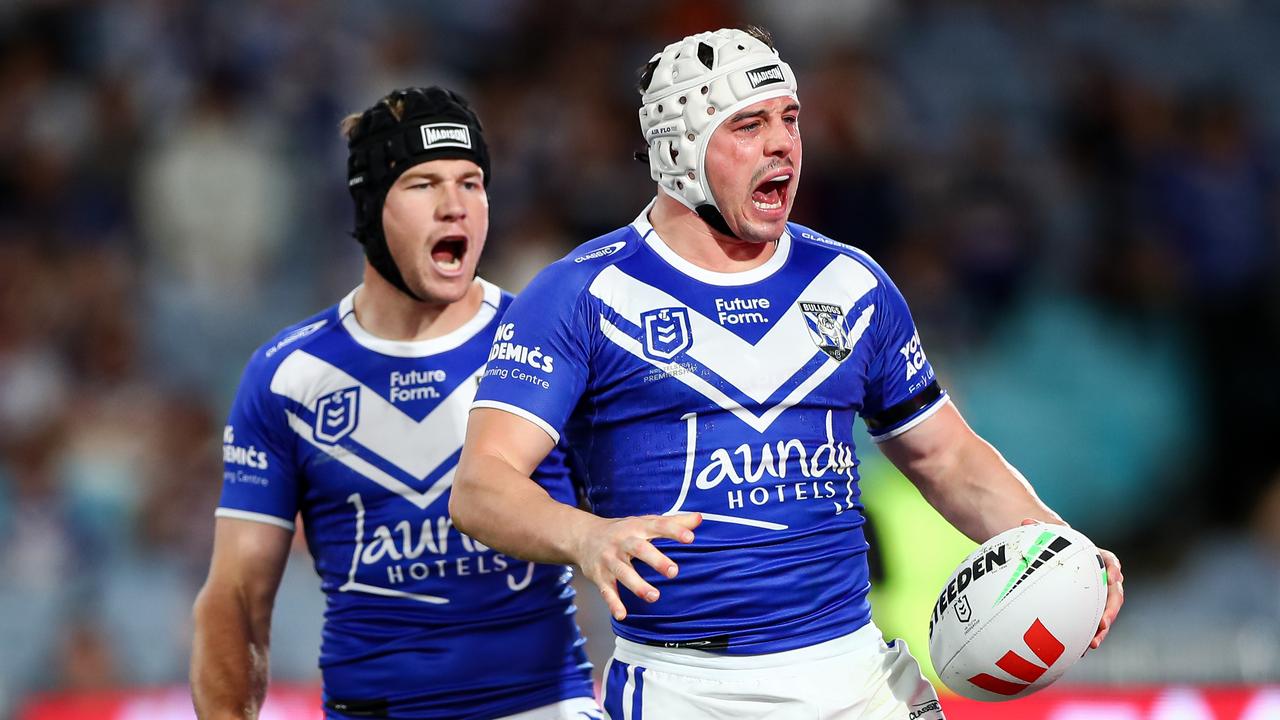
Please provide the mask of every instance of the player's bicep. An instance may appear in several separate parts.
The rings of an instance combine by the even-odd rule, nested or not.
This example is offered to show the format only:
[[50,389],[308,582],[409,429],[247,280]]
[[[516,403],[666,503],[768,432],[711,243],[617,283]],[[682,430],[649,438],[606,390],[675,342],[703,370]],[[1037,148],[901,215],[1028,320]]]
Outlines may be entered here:
[[252,606],[271,605],[287,562],[294,532],[275,524],[219,516],[216,521],[213,553],[207,588],[238,593]]
[[498,460],[525,476],[529,476],[555,446],[555,441],[542,425],[517,413],[491,407],[477,407],[471,410],[468,420],[466,438],[463,449],[463,462],[473,463],[485,460]]
[[974,434],[952,403],[948,402],[930,416],[908,430],[878,443],[878,449],[903,472],[922,465],[942,462],[947,453],[959,447]]

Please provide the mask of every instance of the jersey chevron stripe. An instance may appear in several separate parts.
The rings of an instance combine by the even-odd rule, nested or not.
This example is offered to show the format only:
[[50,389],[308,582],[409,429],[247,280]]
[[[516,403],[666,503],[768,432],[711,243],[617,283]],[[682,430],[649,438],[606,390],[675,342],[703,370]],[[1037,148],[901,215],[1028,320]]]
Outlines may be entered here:
[[[722,377],[757,403],[763,403],[818,352],[808,335],[801,310],[797,304],[792,304],[769,331],[754,345],[692,308],[687,310],[695,343],[687,352],[690,357]],[[642,312],[669,307],[685,307],[684,303],[667,293],[628,275],[613,265],[602,271],[590,285],[591,293],[632,324],[640,327]],[[874,289],[878,283],[875,276],[854,260],[845,256],[837,256],[798,294],[801,299],[849,295],[859,298]]]
[[426,416],[420,421],[413,420],[384,398],[344,371],[313,355],[298,350],[283,362],[271,382],[271,391],[309,408],[314,408],[316,401],[329,392],[352,386],[360,388],[360,422],[349,437],[373,453],[394,464],[413,477],[423,480],[461,446],[466,429],[455,418],[465,416],[474,396],[475,382],[464,380]]
[[[352,453],[389,476],[394,477],[410,487],[424,487],[432,485],[441,479],[443,475],[456,467],[460,458],[461,447],[456,448],[453,453],[424,476],[420,477],[411,474],[395,463],[381,456],[357,442],[350,435],[333,442],[313,442],[317,446],[334,446],[343,451]],[[315,440],[314,430],[317,414],[293,401],[287,401],[286,410],[312,429],[311,439]]]
[[[694,373],[684,373],[673,377],[729,412],[760,433],[764,433],[783,412],[804,398],[839,368],[840,362],[829,357],[817,370],[780,401],[758,415],[732,399],[722,391]],[[660,363],[645,356],[639,341],[618,328],[602,315],[599,319],[602,335],[634,356],[658,368],[665,368],[666,364]],[[871,305],[864,310],[849,333],[851,340],[859,338],[869,326],[875,306]]]
[[352,470],[402,497],[421,509],[426,509],[451,486],[455,470],[450,470],[424,492],[416,491],[401,480],[393,477],[374,465],[345,449],[316,441],[312,434],[312,425],[291,412],[287,413],[290,427],[306,441]]

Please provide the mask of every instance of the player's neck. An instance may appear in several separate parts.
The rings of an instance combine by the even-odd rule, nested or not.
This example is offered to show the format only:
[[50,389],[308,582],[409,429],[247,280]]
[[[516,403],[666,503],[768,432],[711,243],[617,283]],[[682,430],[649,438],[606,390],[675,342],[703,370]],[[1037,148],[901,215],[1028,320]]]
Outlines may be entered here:
[[480,281],[474,281],[464,296],[458,302],[437,304],[417,302],[393,286],[366,263],[362,286],[356,294],[353,305],[357,321],[364,330],[379,338],[398,341],[422,341],[444,336],[459,328],[476,315],[483,301],[484,291]]
[[777,247],[777,242],[759,243],[748,242],[716,232],[694,212],[678,201],[663,192],[659,192],[655,203],[649,214],[649,220],[659,238],[679,256],[698,267],[716,272],[728,273],[748,271],[762,265],[772,257]]

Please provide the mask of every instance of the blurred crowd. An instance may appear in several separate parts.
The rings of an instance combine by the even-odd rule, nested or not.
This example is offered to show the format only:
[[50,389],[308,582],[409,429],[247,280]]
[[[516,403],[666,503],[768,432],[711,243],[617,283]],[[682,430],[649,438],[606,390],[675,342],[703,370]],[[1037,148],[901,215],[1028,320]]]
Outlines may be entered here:
[[[640,150],[634,70],[665,44],[693,31],[754,23],[767,27],[800,79],[805,162],[793,219],[870,252],[889,270],[910,302],[932,361],[970,423],[1021,468],[1053,508],[1127,561],[1131,600],[1093,679],[1139,681],[1151,657],[1166,657],[1168,622],[1239,640],[1208,664],[1164,665],[1165,680],[1280,679],[1280,599],[1280,236],[1280,5],[1260,0],[1089,2],[828,0],[595,3],[584,0],[470,0],[466,3],[104,0],[12,0],[0,7],[0,648],[0,709],[33,691],[182,681],[192,599],[206,569],[220,480],[219,429],[245,359],[277,329],[335,302],[360,278],[338,121],[398,86],[440,83],[460,89],[480,111],[493,154],[492,229],[480,272],[513,291],[573,246],[630,221],[654,192]],[[275,678],[313,679],[322,601],[303,549],[285,580],[274,648]],[[589,608],[585,619],[598,636],[609,632]]]

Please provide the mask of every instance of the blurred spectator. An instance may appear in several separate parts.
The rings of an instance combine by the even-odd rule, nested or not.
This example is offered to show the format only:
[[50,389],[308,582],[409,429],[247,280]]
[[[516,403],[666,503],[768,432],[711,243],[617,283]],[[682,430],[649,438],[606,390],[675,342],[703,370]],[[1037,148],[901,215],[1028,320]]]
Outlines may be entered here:
[[284,239],[293,193],[291,179],[270,128],[264,129],[250,121],[239,82],[244,81],[228,70],[218,70],[205,77],[191,108],[172,132],[158,137],[143,162],[136,198],[142,229],[146,237],[150,280],[160,316],[152,338],[164,357],[175,363],[174,370],[198,380],[216,380],[228,363],[240,361],[221,349],[239,333],[238,325],[246,321],[261,304]]
[[119,682],[117,663],[107,639],[92,622],[80,619],[63,628],[58,662],[59,668],[51,675],[62,678],[62,688],[71,691],[101,690],[110,688]]
[[1146,208],[1147,220],[1172,251],[1183,292],[1181,313],[1195,330],[1201,376],[1207,388],[1210,471],[1230,479],[1210,499],[1210,508],[1224,521],[1238,521],[1280,464],[1270,446],[1275,437],[1273,418],[1280,414],[1280,388],[1257,377],[1246,357],[1275,358],[1280,351],[1280,321],[1275,292],[1280,246],[1280,187],[1270,157],[1246,120],[1246,108],[1236,93],[1221,87],[1188,95],[1181,109],[1179,142],[1148,170]]

